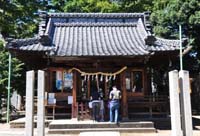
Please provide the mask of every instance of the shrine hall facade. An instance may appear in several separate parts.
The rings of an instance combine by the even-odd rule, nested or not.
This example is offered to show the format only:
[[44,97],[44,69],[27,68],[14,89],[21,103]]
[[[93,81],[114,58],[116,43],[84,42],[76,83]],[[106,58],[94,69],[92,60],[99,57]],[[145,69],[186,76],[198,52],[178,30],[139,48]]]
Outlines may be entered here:
[[[41,21],[39,27],[39,32],[35,37],[24,39],[15,39],[8,42],[7,49],[18,58],[24,62],[30,68],[36,70],[40,69],[45,71],[45,88],[46,92],[45,103],[47,114],[53,113],[53,118],[71,118],[86,119],[90,118],[90,111],[88,104],[90,97],[92,91],[101,89],[103,93],[105,112],[105,120],[108,120],[108,116],[109,110],[107,104],[109,100],[109,93],[113,85],[116,85],[118,89],[122,92],[121,106],[120,113],[121,119],[132,119],[140,116],[145,117],[150,117],[160,115],[165,115],[169,114],[169,104],[168,89],[165,80],[157,80],[155,75],[158,74],[160,78],[166,78],[167,68],[173,65],[173,61],[177,59],[179,50],[179,41],[160,38],[153,35],[151,31],[151,26],[149,20],[149,12],[141,13],[52,13],[40,12]],[[166,68],[163,72],[161,68]],[[163,83],[158,84],[159,81]]]

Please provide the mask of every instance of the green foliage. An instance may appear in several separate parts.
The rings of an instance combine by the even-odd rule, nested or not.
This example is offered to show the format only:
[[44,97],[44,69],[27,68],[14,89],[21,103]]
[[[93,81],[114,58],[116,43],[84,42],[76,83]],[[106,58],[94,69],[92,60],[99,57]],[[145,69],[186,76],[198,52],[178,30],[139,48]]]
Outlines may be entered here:
[[151,0],[119,0],[118,3],[120,6],[120,12],[131,12],[129,13],[134,12],[138,12],[151,11],[153,5],[153,1]]
[[96,0],[70,0],[66,2],[63,9],[64,9],[65,12],[77,12],[81,13],[86,12],[84,13],[95,12],[103,12],[101,13],[105,12],[109,13],[112,12],[119,12],[119,5],[117,5],[117,3],[110,2],[109,0],[100,0],[102,1]]
[[[24,94],[25,86],[25,76],[22,74],[25,73],[23,67],[24,66],[22,62],[21,62],[17,59],[16,58],[12,58],[11,76],[11,92],[15,90],[22,94],[23,92]],[[3,41],[0,40],[0,94],[3,95],[7,95],[7,91],[8,77],[8,69],[9,65],[8,60],[9,53],[5,49]]]
[[[193,45],[193,51],[186,57],[187,59],[192,58],[196,61],[196,65],[200,65],[200,45],[199,47],[200,39],[199,37],[200,33],[200,2],[197,0],[162,0],[160,1],[154,0],[154,4],[153,11],[151,15],[151,20],[152,24],[154,27],[154,33],[162,37],[169,38],[174,38],[178,39],[178,31],[179,33],[178,25],[181,24],[182,26],[183,36],[189,38],[190,42],[190,45]],[[190,66],[189,70],[193,69],[191,65],[187,65],[187,60],[186,62],[186,66]]]
[[52,0],[51,5],[50,3],[50,8],[56,11],[67,12],[79,12],[81,13],[86,12],[84,13],[95,12],[107,13],[116,12],[140,12],[149,11],[152,9],[153,3],[152,1],[148,0]]
[[38,9],[42,9],[43,5],[44,5],[42,1],[30,0],[0,0],[0,31],[3,36],[6,37],[22,38],[27,37],[33,36],[34,33],[36,33],[38,23],[37,18],[38,20],[38,15],[34,14],[37,13]]
[[151,17],[151,22],[153,23],[154,29],[155,34],[158,35],[163,36],[167,38],[173,37],[177,31],[178,27],[179,23],[180,24],[183,26],[184,30],[184,34],[187,36],[193,36],[192,33],[192,31],[196,31],[197,30],[193,28],[199,27],[200,19],[200,2],[197,0],[171,0],[165,1],[167,0],[158,1],[154,0],[154,6],[153,11]]

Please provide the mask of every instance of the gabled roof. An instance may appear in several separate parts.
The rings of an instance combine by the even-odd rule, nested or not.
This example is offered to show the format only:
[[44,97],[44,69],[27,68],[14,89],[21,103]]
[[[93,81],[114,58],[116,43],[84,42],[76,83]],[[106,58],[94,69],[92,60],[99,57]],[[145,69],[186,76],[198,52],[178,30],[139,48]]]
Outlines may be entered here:
[[147,14],[143,13],[47,13],[49,14],[44,13],[40,15],[42,18],[39,28],[39,33],[36,38],[22,39],[16,39],[12,41],[7,44],[7,48],[15,50],[28,51],[48,52],[49,54],[57,56],[75,57],[88,56],[134,56],[149,55],[153,52],[173,51],[179,49],[179,40],[168,40],[155,37],[151,34],[148,28]]

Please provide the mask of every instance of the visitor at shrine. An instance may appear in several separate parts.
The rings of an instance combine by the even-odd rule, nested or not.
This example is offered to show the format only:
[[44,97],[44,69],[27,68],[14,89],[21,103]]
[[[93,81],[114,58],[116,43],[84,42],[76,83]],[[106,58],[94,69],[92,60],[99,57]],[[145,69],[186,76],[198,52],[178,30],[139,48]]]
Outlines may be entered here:
[[104,120],[104,102],[103,98],[104,94],[103,96],[103,92],[102,88],[99,89],[100,101],[100,121],[103,122]]
[[[119,119],[118,120],[119,114],[120,103],[121,95],[121,91],[116,88],[118,87],[114,86],[113,85],[112,91],[111,91],[109,96],[110,102],[109,106],[110,108],[110,122],[113,122],[118,123]],[[113,115],[114,112],[114,117]]]
[[95,121],[99,121],[100,117],[99,112],[100,114],[100,103],[101,105],[100,100],[100,95],[98,91],[96,90],[98,89],[93,89],[91,93],[91,97],[90,98],[92,102],[92,112],[93,120]]

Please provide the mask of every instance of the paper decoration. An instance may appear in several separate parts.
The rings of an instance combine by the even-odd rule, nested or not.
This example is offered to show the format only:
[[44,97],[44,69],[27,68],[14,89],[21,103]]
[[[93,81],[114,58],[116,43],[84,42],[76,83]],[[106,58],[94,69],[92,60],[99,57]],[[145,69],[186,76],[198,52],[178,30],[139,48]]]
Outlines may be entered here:
[[67,88],[72,88],[73,86],[73,77],[72,73],[68,73],[64,72],[64,87]]
[[113,78],[114,81],[116,79],[116,75],[114,75]]
[[131,85],[130,78],[126,78],[126,89],[129,90],[131,89]]
[[56,104],[55,93],[49,93],[48,102],[48,104]]
[[68,96],[68,104],[72,104],[73,102],[73,96]]
[[62,71],[56,71],[56,80],[62,80]]
[[59,90],[63,89],[62,88],[62,80],[56,80],[56,88]]
[[100,76],[100,80],[102,83],[103,79],[103,75]]
[[59,90],[63,89],[62,88],[62,71],[56,71],[56,88]]

